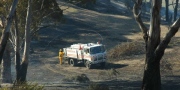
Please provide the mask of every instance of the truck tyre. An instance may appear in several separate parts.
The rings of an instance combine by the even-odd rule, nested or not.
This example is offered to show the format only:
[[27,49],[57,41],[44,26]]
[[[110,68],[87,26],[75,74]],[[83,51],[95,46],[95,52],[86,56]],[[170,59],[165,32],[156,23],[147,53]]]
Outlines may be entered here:
[[70,65],[72,66],[76,66],[77,64],[77,60],[73,59],[70,59]]
[[86,68],[91,69],[92,67],[91,63],[88,61],[86,61]]

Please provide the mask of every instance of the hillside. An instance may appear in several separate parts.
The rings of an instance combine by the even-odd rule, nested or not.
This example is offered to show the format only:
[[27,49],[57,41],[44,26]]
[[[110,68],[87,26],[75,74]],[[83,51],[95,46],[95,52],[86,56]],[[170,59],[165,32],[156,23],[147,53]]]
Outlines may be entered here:
[[[44,85],[46,89],[69,90],[84,90],[88,88],[89,83],[83,83],[71,82],[63,81],[64,78],[70,77],[74,75],[86,74],[89,78],[91,82],[99,83],[110,86],[110,90],[139,90],[140,88],[143,74],[144,60],[145,54],[140,54],[130,55],[125,58],[121,58],[117,60],[108,60],[107,68],[103,69],[96,68],[89,70],[83,66],[75,67],[68,66],[66,61],[63,65],[59,65],[58,54],[59,49],[65,47],[69,46],[74,43],[79,43],[100,42],[106,45],[106,49],[109,50],[122,43],[127,42],[135,41],[141,43],[143,43],[142,35],[137,24],[134,19],[131,13],[128,13],[124,6],[120,3],[118,3],[114,0],[113,0],[112,4],[98,3],[99,6],[96,6],[95,9],[88,9],[82,8],[72,4],[63,2],[62,0],[57,0],[59,4],[60,8],[65,9],[64,14],[64,23],[57,23],[49,27],[40,30],[39,35],[39,40],[33,41],[32,46],[35,52],[31,54],[30,59],[28,70],[27,79],[30,82],[35,82]],[[180,32],[178,32],[170,44],[163,59],[165,61],[163,65],[167,65],[171,64],[172,70],[163,71],[162,76],[162,84],[163,90],[178,90],[180,87],[179,85],[180,81],[179,75],[180,75],[178,58],[180,58],[178,48],[180,51]],[[162,25],[162,38],[166,33],[168,28],[167,25]],[[112,68],[119,72],[118,74],[114,75],[112,73]],[[144,19],[144,20],[148,27],[148,20]],[[15,75],[14,65],[13,68],[13,75]]]

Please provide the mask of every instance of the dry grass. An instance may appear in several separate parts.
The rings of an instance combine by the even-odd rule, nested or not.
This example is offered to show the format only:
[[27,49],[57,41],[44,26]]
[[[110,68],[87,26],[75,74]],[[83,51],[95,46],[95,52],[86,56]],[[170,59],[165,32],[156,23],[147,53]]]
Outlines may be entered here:
[[116,69],[112,68],[109,70],[107,70],[107,77],[108,75],[109,79],[113,79],[113,78],[117,79],[117,76],[120,74]]
[[16,85],[12,87],[4,87],[0,88],[0,90],[44,90],[44,86],[41,86],[36,83],[28,83],[30,84],[26,84]]
[[113,48],[108,51],[108,58],[116,59],[117,58],[121,58],[125,56],[137,55],[143,53],[144,51],[144,47],[142,43],[140,42],[135,41],[131,42],[126,42],[119,44]]
[[104,84],[101,84],[91,83],[88,88],[87,90],[109,90],[109,86]]
[[76,82],[83,83],[90,82],[89,78],[85,75],[87,74],[83,74],[79,75],[67,76],[63,79],[63,81],[72,82]]

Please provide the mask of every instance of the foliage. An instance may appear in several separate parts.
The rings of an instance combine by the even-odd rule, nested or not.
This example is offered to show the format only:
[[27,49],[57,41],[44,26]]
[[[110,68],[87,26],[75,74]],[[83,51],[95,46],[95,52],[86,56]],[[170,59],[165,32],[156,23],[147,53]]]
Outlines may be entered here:
[[114,58],[112,59],[121,58],[123,56],[127,56],[140,54],[144,52],[144,51],[142,47],[144,47],[142,43],[140,42],[134,41],[132,42],[124,42],[120,44],[119,44],[113,48],[108,51],[108,58]]
[[28,83],[30,84],[24,84],[18,85],[11,87],[6,87],[0,88],[0,90],[43,90],[44,86],[39,85],[35,83],[36,84],[32,83]]
[[[33,23],[31,25],[31,29],[35,30],[39,29],[38,28],[44,20],[48,18],[48,19],[51,18],[59,22],[61,19],[63,15],[63,12],[59,7],[56,1],[57,0],[33,0],[32,5],[32,21]],[[24,0],[19,0],[19,1],[16,11],[18,19],[18,23],[21,36],[22,37],[23,37],[25,28],[25,21],[27,10],[27,6],[28,2]],[[0,3],[0,16],[6,16],[8,15],[10,6],[11,6],[12,0],[5,0],[7,1],[1,0]],[[33,32],[32,30],[31,32]]]

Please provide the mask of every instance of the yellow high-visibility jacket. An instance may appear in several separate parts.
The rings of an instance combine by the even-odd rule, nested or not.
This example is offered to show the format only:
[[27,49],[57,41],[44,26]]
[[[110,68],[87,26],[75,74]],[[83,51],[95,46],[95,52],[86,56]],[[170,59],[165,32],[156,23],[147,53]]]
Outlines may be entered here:
[[59,58],[63,58],[64,54],[64,52],[59,52]]

